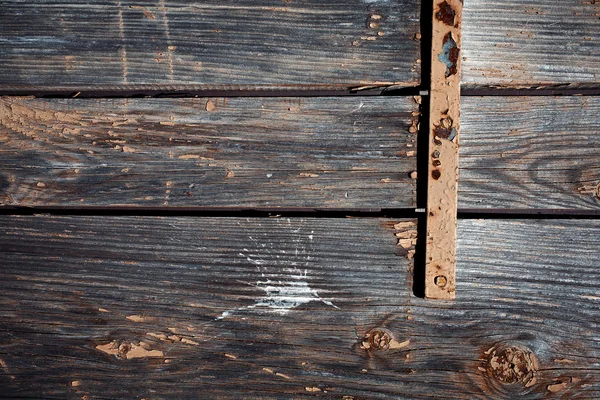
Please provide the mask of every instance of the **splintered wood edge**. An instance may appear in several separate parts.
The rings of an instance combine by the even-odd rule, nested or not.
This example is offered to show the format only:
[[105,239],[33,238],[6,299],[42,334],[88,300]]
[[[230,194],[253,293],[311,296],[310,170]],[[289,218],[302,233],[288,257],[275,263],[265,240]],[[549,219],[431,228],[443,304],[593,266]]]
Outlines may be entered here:
[[457,200],[458,154],[459,147],[460,55],[462,19],[462,0],[434,0],[432,22],[431,97],[430,101],[427,214],[425,297],[435,299],[455,299],[456,253]]

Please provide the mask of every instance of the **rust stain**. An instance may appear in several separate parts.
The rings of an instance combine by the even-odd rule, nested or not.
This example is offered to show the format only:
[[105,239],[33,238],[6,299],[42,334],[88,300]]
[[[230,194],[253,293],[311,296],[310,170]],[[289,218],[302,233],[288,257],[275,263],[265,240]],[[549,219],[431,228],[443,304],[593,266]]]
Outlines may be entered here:
[[450,140],[454,140],[457,134],[457,131],[453,124],[453,119],[447,116],[440,119],[439,124],[434,126],[434,133],[436,137]]
[[456,14],[455,10],[453,9],[451,5],[446,2],[448,1],[444,1],[439,4],[439,11],[435,15],[437,20],[438,20],[449,26],[454,26],[454,22]]

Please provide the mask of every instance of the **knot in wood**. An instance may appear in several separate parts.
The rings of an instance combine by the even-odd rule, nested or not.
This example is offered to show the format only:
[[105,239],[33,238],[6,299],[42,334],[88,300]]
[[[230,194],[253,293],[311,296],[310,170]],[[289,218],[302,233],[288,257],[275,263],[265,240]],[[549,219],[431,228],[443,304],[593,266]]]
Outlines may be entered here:
[[519,346],[495,346],[487,351],[487,368],[488,374],[496,380],[504,384],[515,384],[519,383],[526,387],[529,387],[536,383],[539,366],[537,358],[532,351],[527,348]]
[[366,333],[362,343],[362,347],[369,350],[388,350],[392,341],[391,333],[387,330],[382,328],[375,328]]

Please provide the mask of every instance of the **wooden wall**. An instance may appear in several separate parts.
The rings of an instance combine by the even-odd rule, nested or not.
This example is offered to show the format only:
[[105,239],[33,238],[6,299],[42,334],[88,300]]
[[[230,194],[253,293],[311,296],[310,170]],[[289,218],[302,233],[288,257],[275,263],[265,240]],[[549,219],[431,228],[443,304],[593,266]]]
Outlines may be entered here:
[[434,301],[422,299],[424,198],[427,185],[428,61],[432,4],[412,0],[174,1],[107,1],[93,2],[0,0],[0,281],[0,397],[47,399],[282,399],[549,398],[592,399],[600,397],[599,310],[600,100],[599,5],[592,1],[466,1],[464,7],[456,301]]

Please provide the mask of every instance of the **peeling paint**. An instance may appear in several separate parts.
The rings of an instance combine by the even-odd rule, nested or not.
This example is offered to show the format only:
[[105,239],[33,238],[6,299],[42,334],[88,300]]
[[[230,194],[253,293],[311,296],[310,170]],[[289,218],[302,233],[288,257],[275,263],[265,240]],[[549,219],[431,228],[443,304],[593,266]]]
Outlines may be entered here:
[[457,73],[457,66],[460,50],[457,45],[450,32],[443,38],[442,52],[438,56],[438,60],[446,65],[446,72],[445,76],[449,77]]
[[249,236],[250,240],[255,244],[252,249],[245,248],[238,255],[256,267],[257,273],[262,277],[255,282],[241,282],[259,289],[265,293],[255,300],[254,304],[236,309],[224,311],[217,319],[225,319],[235,313],[255,309],[271,312],[281,315],[285,315],[297,307],[316,301],[337,309],[339,308],[331,301],[320,296],[316,289],[312,288],[309,284],[310,279],[307,268],[312,262],[310,246],[314,240],[314,231],[304,234],[300,232],[301,228],[293,229],[288,218],[285,223],[289,224],[292,232],[297,234],[293,241],[294,247],[292,252],[280,249],[272,243]]

